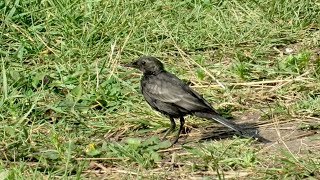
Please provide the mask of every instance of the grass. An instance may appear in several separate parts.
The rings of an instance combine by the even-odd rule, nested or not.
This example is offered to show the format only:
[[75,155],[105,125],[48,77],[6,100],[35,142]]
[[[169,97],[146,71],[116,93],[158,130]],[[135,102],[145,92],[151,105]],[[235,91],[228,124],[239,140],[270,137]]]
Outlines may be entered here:
[[[312,135],[319,131],[320,104],[319,100],[320,54],[320,3],[311,0],[255,1],[232,0],[228,1],[162,1],[74,0],[33,0],[25,1],[15,0],[0,2],[0,54],[1,60],[0,89],[0,176],[8,179],[95,178],[132,179],[194,178],[201,177],[207,178],[294,179],[318,179],[320,175],[319,135]],[[153,55],[162,59],[167,69],[191,84],[193,88],[202,93],[221,113],[241,121],[248,120],[261,129],[262,134],[278,142],[271,145],[259,145],[249,140],[233,137],[227,139],[199,141],[202,132],[221,132],[217,125],[192,117],[188,118],[186,125],[191,132],[180,139],[179,144],[166,150],[170,141],[160,141],[161,132],[170,125],[169,120],[150,109],[139,92],[139,73],[125,68],[119,64],[131,61],[142,55]]]

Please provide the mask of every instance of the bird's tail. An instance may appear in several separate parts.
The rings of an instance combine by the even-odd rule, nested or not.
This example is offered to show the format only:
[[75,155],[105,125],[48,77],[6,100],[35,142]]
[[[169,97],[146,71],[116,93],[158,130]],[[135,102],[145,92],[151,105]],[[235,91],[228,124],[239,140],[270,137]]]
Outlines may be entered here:
[[231,129],[235,131],[241,136],[246,137],[253,138],[261,142],[267,143],[271,141],[264,138],[259,135],[257,131],[255,132],[249,132],[245,130],[235,123],[229,120],[228,120],[217,114],[207,113],[202,113],[198,112],[198,113],[193,114],[199,117],[208,119],[217,121],[218,122]]

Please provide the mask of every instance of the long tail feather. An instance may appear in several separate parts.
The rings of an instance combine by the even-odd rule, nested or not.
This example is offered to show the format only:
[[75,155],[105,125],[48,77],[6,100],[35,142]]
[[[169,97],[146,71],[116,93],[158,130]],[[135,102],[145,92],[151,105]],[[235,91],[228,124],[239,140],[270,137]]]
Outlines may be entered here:
[[231,129],[241,134],[245,133],[244,132],[244,130],[236,124],[235,123],[231,121],[226,119],[219,115],[211,115],[210,119],[212,119],[218,122]]
[[259,135],[257,131],[255,132],[250,132],[246,131],[238,125],[235,123],[229,120],[228,120],[217,114],[201,113],[195,113],[196,116],[212,120],[214,120],[235,131],[240,135],[244,137],[254,138],[255,139],[261,142],[266,143],[271,142],[271,141],[264,138]]

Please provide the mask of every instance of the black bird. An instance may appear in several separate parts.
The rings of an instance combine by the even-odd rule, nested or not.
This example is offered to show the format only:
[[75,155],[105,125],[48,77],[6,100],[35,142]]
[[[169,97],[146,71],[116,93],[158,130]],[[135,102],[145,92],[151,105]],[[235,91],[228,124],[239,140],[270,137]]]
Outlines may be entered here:
[[144,56],[131,63],[125,65],[125,66],[138,69],[143,72],[143,76],[141,80],[141,90],[145,99],[152,108],[162,113],[170,118],[171,126],[165,134],[163,138],[165,138],[169,133],[175,129],[176,125],[174,118],[180,118],[180,127],[177,135],[173,142],[174,145],[178,140],[185,122],[184,116],[189,115],[194,115],[198,117],[214,120],[232,129],[242,136],[255,138],[259,140],[266,140],[257,134],[247,134],[243,129],[233,122],[222,117],[213,108],[204,98],[174,75],[166,71],[161,61],[154,57],[148,56]]

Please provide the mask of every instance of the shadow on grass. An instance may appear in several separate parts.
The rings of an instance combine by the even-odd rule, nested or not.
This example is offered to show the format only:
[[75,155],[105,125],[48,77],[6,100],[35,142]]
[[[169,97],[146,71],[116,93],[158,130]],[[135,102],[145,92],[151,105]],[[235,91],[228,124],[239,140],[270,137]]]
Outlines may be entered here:
[[[208,127],[209,131],[203,133],[200,139],[200,141],[215,140],[231,139],[232,138],[235,136],[237,136],[241,137],[239,134],[225,127]],[[259,130],[256,123],[247,123],[239,125],[245,130],[245,132],[248,136],[253,135],[259,136],[259,140],[260,139],[258,142],[264,143],[268,143],[273,142],[259,135]]]

